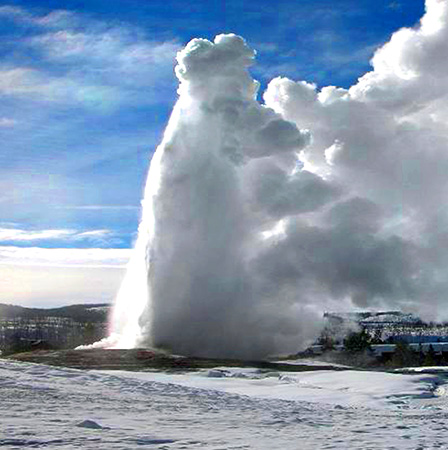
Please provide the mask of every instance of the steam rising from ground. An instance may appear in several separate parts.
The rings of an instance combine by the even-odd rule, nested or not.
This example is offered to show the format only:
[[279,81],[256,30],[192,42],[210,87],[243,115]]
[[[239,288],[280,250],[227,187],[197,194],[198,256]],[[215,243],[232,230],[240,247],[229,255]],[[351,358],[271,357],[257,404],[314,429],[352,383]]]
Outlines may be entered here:
[[168,348],[178,353],[212,356],[258,357],[277,352],[296,351],[314,339],[319,330],[322,312],[329,309],[390,308],[417,312],[427,318],[448,319],[446,297],[448,290],[448,75],[448,0],[428,0],[426,14],[416,29],[401,29],[373,56],[373,69],[348,90],[330,86],[319,90],[315,85],[281,78],[273,79],[264,95],[265,106],[256,102],[257,83],[247,74],[255,53],[236,35],[219,35],[214,42],[195,38],[178,56],[179,98],[164,137],[152,160],[143,206],[143,217],[133,260],[117,300],[113,321],[115,346],[122,347],[150,344]]

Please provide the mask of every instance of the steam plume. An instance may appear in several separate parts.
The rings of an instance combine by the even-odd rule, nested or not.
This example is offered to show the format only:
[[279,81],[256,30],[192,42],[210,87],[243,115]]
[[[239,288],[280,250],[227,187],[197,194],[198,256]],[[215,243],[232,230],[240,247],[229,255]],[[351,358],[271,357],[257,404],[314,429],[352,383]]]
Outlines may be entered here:
[[277,352],[295,351],[310,342],[318,332],[321,314],[325,309],[380,308],[400,308],[433,318],[447,319],[448,265],[448,210],[445,203],[448,192],[448,0],[427,0],[427,11],[418,28],[400,30],[373,56],[373,69],[348,90],[331,86],[320,89],[308,83],[279,78],[271,82],[264,96],[266,106],[256,103],[257,83],[247,74],[255,53],[236,35],[219,35],[214,42],[195,38],[178,56],[179,98],[164,137],[152,160],[143,206],[143,216],[134,257],[117,300],[113,324],[117,346],[126,347],[149,344],[168,348],[179,353],[207,356],[259,357]]

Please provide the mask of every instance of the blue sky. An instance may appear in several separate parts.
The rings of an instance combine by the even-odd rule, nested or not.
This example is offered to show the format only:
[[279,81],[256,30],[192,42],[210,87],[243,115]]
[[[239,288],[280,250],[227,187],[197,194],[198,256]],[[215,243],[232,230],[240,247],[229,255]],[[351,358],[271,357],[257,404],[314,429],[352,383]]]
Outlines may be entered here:
[[117,288],[137,230],[141,195],[151,155],[160,139],[176,97],[176,81],[173,71],[176,52],[194,37],[213,38],[216,34],[232,32],[243,36],[258,53],[257,63],[252,72],[263,88],[274,77],[279,75],[315,83],[319,86],[333,85],[348,87],[367,71],[373,52],[399,28],[416,24],[424,11],[423,0],[355,0],[203,1],[189,6],[177,0],[153,1],[134,0],[44,1],[25,0],[0,3],[0,30],[2,45],[0,51],[0,281],[0,302],[48,306],[77,302],[110,301]]

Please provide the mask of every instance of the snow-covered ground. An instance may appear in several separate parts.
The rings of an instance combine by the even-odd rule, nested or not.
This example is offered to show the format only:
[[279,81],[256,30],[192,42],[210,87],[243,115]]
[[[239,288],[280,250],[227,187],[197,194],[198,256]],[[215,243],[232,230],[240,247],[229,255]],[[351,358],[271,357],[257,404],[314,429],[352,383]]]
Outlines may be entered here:
[[265,373],[252,369],[221,368],[186,374],[172,374],[157,372],[116,372],[84,371],[0,360],[0,446],[9,449],[38,448],[125,449],[149,448],[156,449],[423,449],[448,448],[448,401],[440,376],[429,374],[392,374],[373,372],[343,371],[339,372],[325,371],[294,373]]

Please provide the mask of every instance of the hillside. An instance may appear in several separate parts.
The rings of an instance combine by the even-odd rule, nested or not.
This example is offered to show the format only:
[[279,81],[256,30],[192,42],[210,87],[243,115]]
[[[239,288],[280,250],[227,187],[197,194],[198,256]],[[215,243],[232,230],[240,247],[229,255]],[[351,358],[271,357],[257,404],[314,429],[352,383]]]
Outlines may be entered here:
[[0,321],[15,319],[21,319],[30,320],[51,317],[66,318],[71,319],[76,322],[85,323],[83,322],[100,323],[107,322],[109,312],[112,306],[108,304],[79,304],[55,308],[30,308],[14,305],[0,303]]
[[108,317],[111,306],[107,304],[83,304],[73,305],[56,308],[30,308],[0,303],[0,351],[4,354],[34,350],[38,348],[55,349],[67,349],[92,343],[102,339],[107,335]]

